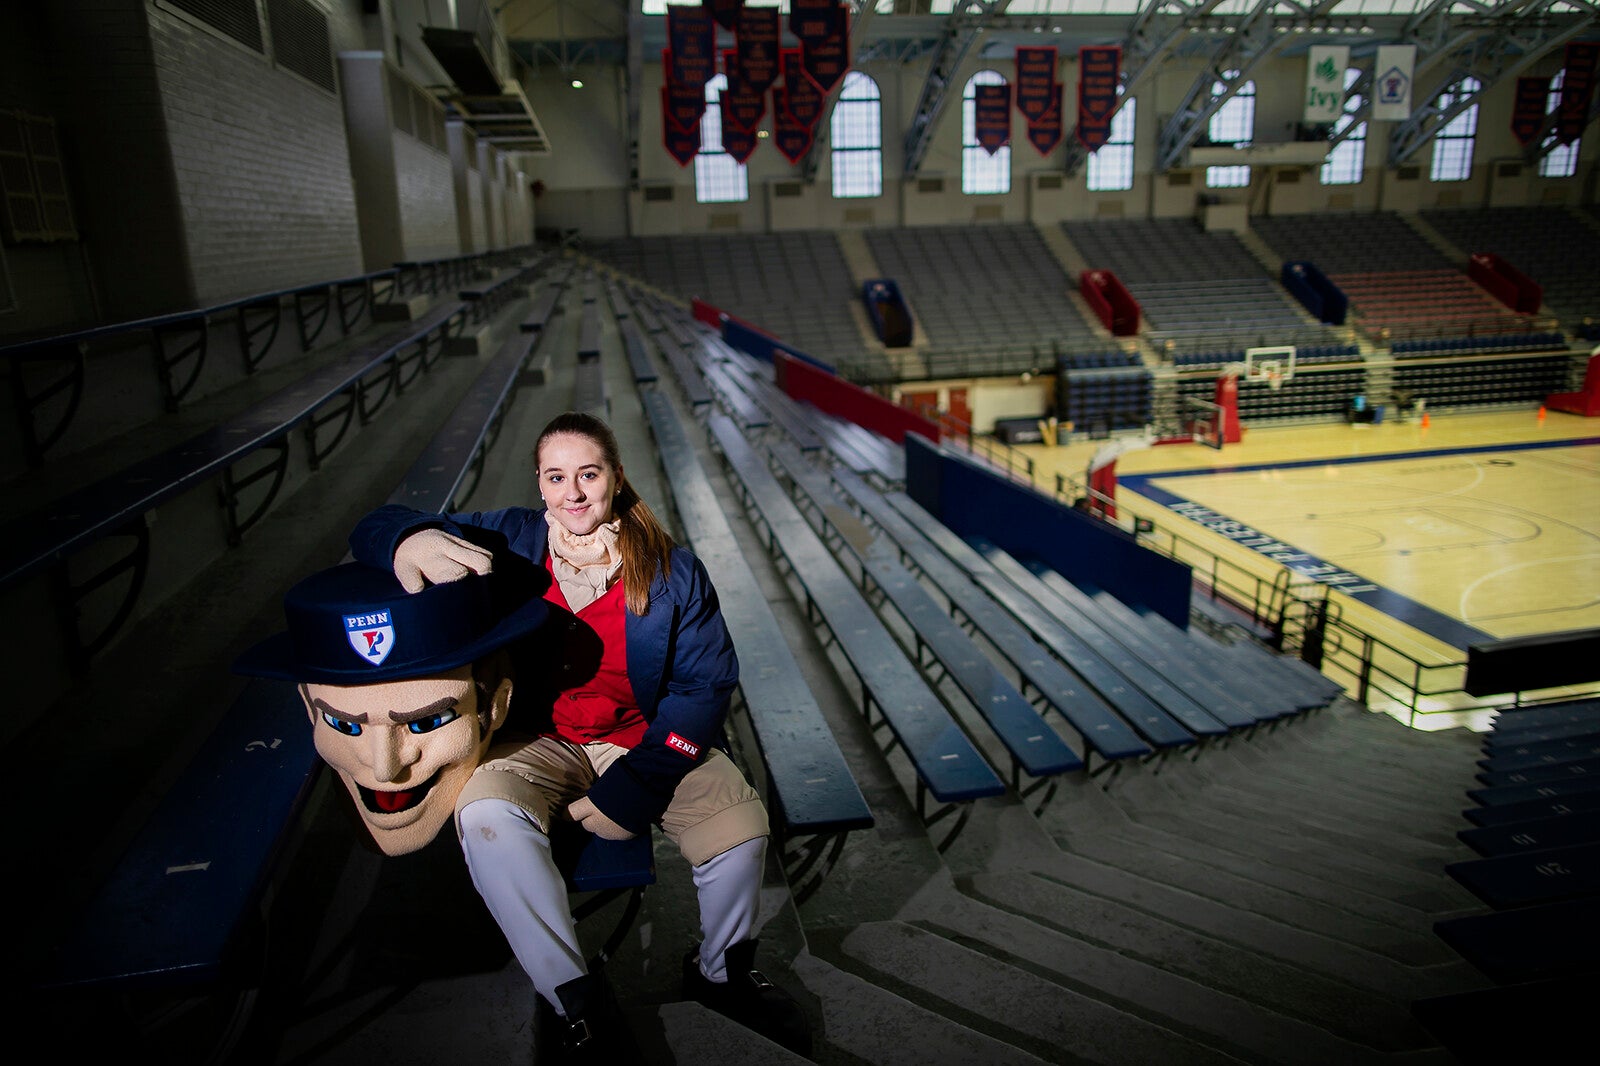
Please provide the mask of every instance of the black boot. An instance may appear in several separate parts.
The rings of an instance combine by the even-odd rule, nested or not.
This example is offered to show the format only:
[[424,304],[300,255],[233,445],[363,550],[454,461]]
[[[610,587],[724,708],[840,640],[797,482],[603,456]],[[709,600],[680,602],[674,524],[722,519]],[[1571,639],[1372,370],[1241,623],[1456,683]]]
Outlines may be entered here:
[[540,1030],[538,1063],[607,1064],[618,1063],[632,1065],[642,1062],[641,1055],[608,983],[602,974],[589,974],[558,986],[555,990],[565,1013],[565,1019],[540,996],[538,1020]]
[[725,955],[727,983],[714,983],[704,977],[699,967],[698,950],[692,951],[685,957],[683,978],[685,995],[803,1056],[809,1057],[813,1048],[809,1023],[800,1007],[790,995],[770,982],[753,964],[758,940],[750,939],[731,945]]

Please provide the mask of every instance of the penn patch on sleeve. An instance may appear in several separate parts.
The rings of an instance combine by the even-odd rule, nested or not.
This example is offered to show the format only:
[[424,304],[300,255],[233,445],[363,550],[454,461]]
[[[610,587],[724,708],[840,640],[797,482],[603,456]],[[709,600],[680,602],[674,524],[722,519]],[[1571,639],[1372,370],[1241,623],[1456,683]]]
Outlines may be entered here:
[[701,748],[673,732],[669,734],[666,740],[667,746],[674,748],[691,758],[697,758]]

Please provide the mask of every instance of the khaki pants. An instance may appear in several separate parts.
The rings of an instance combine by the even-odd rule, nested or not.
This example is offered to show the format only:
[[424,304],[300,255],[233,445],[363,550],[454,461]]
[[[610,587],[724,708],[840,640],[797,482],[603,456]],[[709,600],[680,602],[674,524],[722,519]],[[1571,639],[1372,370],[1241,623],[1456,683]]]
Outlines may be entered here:
[[[567,819],[566,806],[587,793],[594,781],[627,752],[626,748],[602,742],[581,745],[545,735],[535,740],[495,746],[467,783],[457,801],[456,812],[478,799],[499,798],[520,807],[548,835],[552,818]],[[661,820],[662,831],[677,845],[687,861],[697,866],[748,840],[770,835],[769,818],[762,801],[734,764],[722,751],[712,748],[702,763],[681,780]]]

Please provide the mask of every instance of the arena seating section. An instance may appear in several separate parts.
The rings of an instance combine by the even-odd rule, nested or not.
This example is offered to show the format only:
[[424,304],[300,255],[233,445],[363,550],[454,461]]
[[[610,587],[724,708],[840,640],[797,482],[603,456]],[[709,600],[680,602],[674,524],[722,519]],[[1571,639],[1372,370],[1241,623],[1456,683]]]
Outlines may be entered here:
[[1179,353],[1278,344],[1317,346],[1338,344],[1339,336],[1307,315],[1234,233],[1206,232],[1192,219],[1063,222],[1063,228],[1090,268],[1112,270],[1142,306],[1146,338],[1154,348]]
[[1600,229],[1592,208],[1586,213],[1559,207],[1520,207],[1489,210],[1421,211],[1422,219],[1466,255],[1482,252],[1497,253],[1543,286],[1545,304],[1567,329],[1576,333],[1586,319],[1600,321]]
[[859,296],[835,235],[823,232],[791,232],[764,235],[670,236],[588,241],[584,251],[634,278],[685,301],[697,297],[711,299],[724,310],[835,366],[859,358],[865,348],[862,327],[850,313]]

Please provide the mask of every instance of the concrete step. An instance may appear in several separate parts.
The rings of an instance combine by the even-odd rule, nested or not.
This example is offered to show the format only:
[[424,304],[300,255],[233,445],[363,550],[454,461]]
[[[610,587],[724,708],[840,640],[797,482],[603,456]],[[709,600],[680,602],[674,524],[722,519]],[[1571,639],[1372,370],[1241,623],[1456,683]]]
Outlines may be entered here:
[[[804,983],[806,991],[816,998],[828,1022],[826,1030],[813,1035],[819,1045],[812,1058],[818,1062],[872,1063],[876,1066],[927,1066],[944,1063],[982,1063],[986,1066],[1035,1066],[1060,1059],[1036,1055],[1000,1038],[981,1032],[944,1013],[913,1002],[872,981],[810,954],[795,959],[794,972]],[[700,1052],[680,1062],[701,1062]]]

